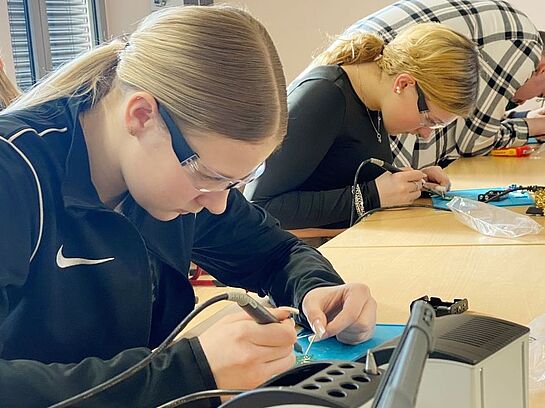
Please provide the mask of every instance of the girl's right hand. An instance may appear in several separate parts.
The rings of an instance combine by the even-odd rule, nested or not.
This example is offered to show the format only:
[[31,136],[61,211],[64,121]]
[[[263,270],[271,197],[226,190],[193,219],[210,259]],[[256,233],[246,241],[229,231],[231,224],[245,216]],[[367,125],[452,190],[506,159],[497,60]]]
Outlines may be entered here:
[[408,168],[401,172],[395,173],[385,172],[375,180],[380,200],[381,207],[412,204],[414,200],[420,197],[423,184],[426,180],[426,174],[419,170],[415,170]]
[[290,311],[281,309],[269,309],[282,323],[258,324],[246,312],[238,312],[227,316],[220,320],[198,337],[214,376],[217,387],[223,389],[252,389],[266,381],[273,376],[282,373],[295,365],[295,355],[293,351],[293,346],[297,339],[294,321],[290,317]]

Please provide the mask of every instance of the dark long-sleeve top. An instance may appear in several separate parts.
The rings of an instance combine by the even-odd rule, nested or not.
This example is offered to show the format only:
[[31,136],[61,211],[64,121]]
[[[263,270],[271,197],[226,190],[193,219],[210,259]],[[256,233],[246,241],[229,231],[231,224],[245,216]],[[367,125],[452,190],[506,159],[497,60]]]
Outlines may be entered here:
[[[229,193],[226,213],[218,215],[203,211],[164,222],[154,219],[128,195],[120,211],[113,211],[101,202],[91,179],[87,150],[78,115],[86,105],[81,99],[55,100],[27,110],[0,113],[0,407],[45,407],[92,387],[130,367],[148,355],[195,306],[195,296],[187,277],[190,259],[227,285],[246,288],[262,295],[270,295],[275,304],[300,306],[304,295],[313,288],[343,283],[330,264],[316,251],[278,227],[277,221],[256,205],[252,205],[236,189]],[[79,405],[83,407],[152,407],[189,393],[217,387],[197,337],[176,343],[136,375]],[[207,407],[214,403],[204,400],[197,405]]]
[[[368,111],[354,90],[345,71],[338,65],[316,67],[298,78],[288,88],[289,120],[287,137],[280,149],[268,159],[265,174],[245,189],[244,193],[247,198],[263,207],[279,220],[282,227],[288,229],[314,227],[343,227],[348,225],[352,208],[352,186],[356,170],[362,161],[372,157],[391,162],[392,158],[387,132],[380,127],[381,142],[377,136],[378,124],[378,112]],[[380,203],[374,180],[384,171],[368,164],[360,173],[359,181],[364,184],[365,209],[377,208]]]

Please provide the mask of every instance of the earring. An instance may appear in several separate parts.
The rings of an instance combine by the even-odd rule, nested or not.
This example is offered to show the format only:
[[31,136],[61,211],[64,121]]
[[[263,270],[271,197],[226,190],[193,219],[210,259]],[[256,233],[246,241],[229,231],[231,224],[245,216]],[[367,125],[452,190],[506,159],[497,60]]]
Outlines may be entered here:
[[401,90],[399,86],[397,86],[395,90],[396,93],[399,94],[401,93]]

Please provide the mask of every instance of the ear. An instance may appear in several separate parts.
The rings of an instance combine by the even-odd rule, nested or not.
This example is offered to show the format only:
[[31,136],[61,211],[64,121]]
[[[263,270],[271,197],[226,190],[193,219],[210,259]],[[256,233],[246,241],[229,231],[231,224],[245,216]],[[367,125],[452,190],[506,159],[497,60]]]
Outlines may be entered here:
[[405,73],[401,73],[403,74],[396,75],[398,76],[394,79],[392,91],[398,94],[400,93],[406,88],[410,86],[414,86],[416,83],[415,79],[410,75]]
[[153,118],[157,117],[158,113],[157,103],[154,97],[146,92],[135,92],[128,97],[125,107],[124,118],[125,127],[128,133],[135,137],[141,136],[145,129],[149,127]]

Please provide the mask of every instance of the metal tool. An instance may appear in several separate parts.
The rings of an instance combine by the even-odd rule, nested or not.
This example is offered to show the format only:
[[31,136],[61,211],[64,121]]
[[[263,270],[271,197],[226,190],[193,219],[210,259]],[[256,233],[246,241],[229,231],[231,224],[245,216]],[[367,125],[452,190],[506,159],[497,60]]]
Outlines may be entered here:
[[306,357],[308,357],[308,354],[315,340],[316,336],[316,334],[315,334],[309,337],[309,344],[306,349],[303,355]]
[[[262,305],[257,301],[251,297],[243,293],[234,292],[229,294],[230,295],[229,299],[234,301],[248,314],[259,324],[279,323],[281,322]],[[296,341],[294,344],[294,349],[298,354],[303,352],[302,346]],[[293,310],[289,310],[294,314]]]

